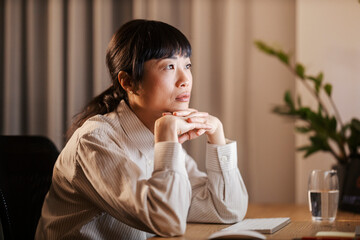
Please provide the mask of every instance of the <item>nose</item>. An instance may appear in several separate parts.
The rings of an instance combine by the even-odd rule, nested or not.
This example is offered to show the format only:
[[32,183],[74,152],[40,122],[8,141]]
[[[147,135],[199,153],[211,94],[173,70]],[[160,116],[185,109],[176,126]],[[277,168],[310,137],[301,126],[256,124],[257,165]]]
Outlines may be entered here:
[[185,81],[187,82],[182,82],[180,85],[181,88],[187,87],[189,85],[189,81]]
[[191,76],[188,76],[186,73],[182,72],[183,73],[179,73],[178,79],[176,83],[176,86],[181,88],[185,88],[188,87],[191,81]]

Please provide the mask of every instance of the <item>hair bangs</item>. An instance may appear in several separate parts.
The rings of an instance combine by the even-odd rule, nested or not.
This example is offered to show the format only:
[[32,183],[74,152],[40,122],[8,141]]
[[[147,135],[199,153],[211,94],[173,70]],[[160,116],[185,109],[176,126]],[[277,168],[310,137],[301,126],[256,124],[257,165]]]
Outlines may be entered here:
[[185,36],[178,30],[170,25],[160,22],[150,22],[148,30],[145,39],[144,53],[145,61],[152,59],[158,59],[171,57],[177,55],[187,57],[191,57],[191,46],[189,42]]

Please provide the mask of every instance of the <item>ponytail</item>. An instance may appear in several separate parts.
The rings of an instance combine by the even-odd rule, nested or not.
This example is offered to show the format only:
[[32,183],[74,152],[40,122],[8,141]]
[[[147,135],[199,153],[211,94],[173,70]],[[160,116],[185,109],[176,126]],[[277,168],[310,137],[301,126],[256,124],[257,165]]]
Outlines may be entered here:
[[103,115],[110,112],[114,111],[119,104],[122,99],[127,100],[127,96],[125,92],[122,88],[116,87],[112,85],[99,95],[92,99],[85,107],[82,111],[75,116],[73,122],[71,126],[68,130],[66,134],[66,140],[67,142],[76,130],[78,128],[82,126],[84,122],[93,116],[99,114]]

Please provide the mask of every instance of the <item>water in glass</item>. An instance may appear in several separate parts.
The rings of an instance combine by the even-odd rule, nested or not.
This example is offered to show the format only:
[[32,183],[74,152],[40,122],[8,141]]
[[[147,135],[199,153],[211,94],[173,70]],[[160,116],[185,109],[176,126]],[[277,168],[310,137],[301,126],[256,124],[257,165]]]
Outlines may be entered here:
[[308,194],[309,206],[313,221],[329,221],[331,222],[335,220],[337,212],[339,197],[339,187],[337,173],[335,170],[328,171],[320,170],[313,170],[310,175],[309,180]]
[[319,191],[313,190],[315,191],[309,191],[308,194],[310,210],[312,214],[312,219],[315,221],[320,221],[325,220],[330,221],[334,221],[336,217],[339,195],[339,191],[337,190]]

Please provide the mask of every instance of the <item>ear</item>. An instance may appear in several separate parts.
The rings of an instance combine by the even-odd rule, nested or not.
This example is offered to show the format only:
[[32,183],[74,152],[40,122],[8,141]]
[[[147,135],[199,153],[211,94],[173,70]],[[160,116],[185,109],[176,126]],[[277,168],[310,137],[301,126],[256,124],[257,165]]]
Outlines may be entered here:
[[133,85],[131,81],[131,78],[128,73],[124,71],[120,71],[118,74],[118,79],[119,83],[126,92],[130,92],[133,91]]

